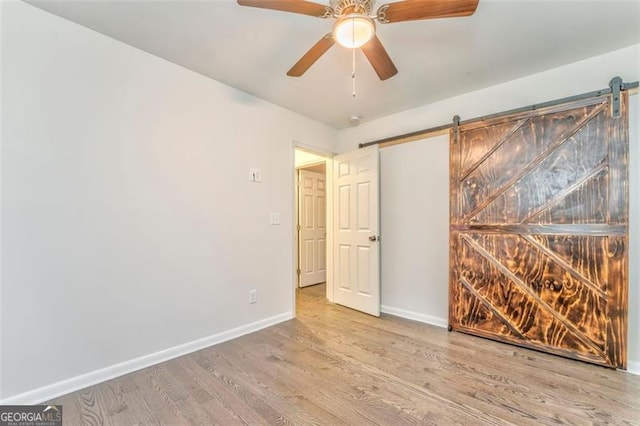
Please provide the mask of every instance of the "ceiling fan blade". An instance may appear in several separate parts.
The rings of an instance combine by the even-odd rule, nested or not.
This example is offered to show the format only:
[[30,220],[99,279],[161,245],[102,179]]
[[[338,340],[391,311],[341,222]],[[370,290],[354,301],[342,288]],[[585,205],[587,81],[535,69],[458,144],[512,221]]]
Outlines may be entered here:
[[333,15],[333,10],[331,7],[317,3],[303,0],[237,0],[237,3],[242,6],[261,8],[296,13],[317,17],[326,18]]
[[381,80],[385,80],[395,75],[398,71],[378,37],[374,36],[370,41],[361,47],[362,50]]
[[377,12],[378,21],[382,23],[391,23],[407,21],[437,18],[456,17],[470,16],[474,13],[477,7],[479,0],[407,0],[384,5],[379,8]]
[[330,48],[335,44],[332,34],[330,32],[321,39],[308,51],[299,59],[287,73],[288,76],[295,77],[300,77]]

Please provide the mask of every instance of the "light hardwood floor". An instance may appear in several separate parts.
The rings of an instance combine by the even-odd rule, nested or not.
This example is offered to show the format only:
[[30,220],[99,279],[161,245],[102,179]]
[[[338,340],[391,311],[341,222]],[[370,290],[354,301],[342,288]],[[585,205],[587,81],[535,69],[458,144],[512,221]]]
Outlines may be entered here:
[[143,424],[258,425],[262,424],[387,425],[420,424],[448,425],[453,424],[518,424],[631,424],[640,425],[640,377],[478,338],[386,315],[379,319],[325,302],[324,284],[299,290],[297,318],[261,331],[100,384],[52,401],[63,406],[65,424],[105,424],[124,425]]

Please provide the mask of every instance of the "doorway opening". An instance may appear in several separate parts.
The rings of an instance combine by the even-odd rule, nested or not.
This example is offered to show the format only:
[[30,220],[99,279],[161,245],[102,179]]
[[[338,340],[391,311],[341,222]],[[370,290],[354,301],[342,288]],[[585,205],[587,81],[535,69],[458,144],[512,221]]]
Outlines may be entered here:
[[[331,154],[319,152],[295,145],[294,150],[294,200],[294,290],[295,295],[301,288],[315,286],[315,290],[322,291],[325,298],[331,300],[332,253],[331,249],[333,220],[329,213],[332,208],[331,186],[332,160]],[[294,310],[296,305],[294,297]]]
[[[328,302],[335,303],[376,316],[380,316],[380,275],[379,186],[379,154],[377,145],[364,148],[334,156],[307,150],[294,144],[293,148],[296,159],[294,163],[294,195],[294,262],[295,266],[292,291],[292,307],[296,308],[296,294],[301,289],[322,283],[322,277],[326,281],[325,292]],[[323,162],[325,173],[323,180],[321,171]]]
[[298,181],[298,212],[297,217],[298,263],[297,275],[299,288],[326,283],[327,245],[326,204],[326,167],[324,162],[310,166],[302,166],[297,168]]

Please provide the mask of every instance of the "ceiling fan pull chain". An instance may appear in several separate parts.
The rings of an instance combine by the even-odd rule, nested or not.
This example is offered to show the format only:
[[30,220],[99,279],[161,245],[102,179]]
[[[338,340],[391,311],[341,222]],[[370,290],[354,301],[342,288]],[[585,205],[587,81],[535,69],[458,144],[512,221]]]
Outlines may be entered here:
[[[356,50],[355,48],[356,47],[352,48],[352,97],[355,98],[356,96]],[[355,46],[355,25],[355,21],[352,17],[352,37],[353,45]]]
[[352,49],[352,86],[353,88],[352,97],[356,98],[356,71],[355,54],[356,48]]

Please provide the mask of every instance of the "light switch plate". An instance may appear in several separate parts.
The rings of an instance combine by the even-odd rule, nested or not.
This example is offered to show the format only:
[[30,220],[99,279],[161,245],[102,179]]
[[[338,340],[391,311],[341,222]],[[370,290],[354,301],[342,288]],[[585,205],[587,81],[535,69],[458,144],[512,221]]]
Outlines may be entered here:
[[259,183],[262,181],[261,176],[261,170],[257,168],[251,168],[249,171],[249,180],[250,182]]

